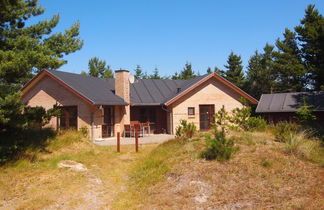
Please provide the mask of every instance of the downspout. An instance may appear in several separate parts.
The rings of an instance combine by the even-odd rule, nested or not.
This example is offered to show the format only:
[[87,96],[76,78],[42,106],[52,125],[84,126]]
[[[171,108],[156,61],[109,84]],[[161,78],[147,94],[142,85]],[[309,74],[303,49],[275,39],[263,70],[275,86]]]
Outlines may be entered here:
[[171,124],[170,127],[170,134],[173,134],[173,123],[172,112],[165,108],[164,109],[164,104],[161,104],[161,106],[162,110],[163,110],[169,113],[170,123]]
[[91,113],[91,138],[93,142],[94,140],[94,116],[101,108],[102,110],[102,105],[100,105],[96,111],[92,112]]

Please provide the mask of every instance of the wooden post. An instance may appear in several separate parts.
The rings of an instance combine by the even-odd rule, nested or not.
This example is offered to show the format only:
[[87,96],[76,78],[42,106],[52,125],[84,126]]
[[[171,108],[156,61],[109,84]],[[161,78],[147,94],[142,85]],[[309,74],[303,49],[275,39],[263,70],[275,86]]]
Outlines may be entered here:
[[120,132],[117,132],[117,152],[120,152]]
[[135,147],[137,153],[138,151],[138,133],[136,130],[135,135]]

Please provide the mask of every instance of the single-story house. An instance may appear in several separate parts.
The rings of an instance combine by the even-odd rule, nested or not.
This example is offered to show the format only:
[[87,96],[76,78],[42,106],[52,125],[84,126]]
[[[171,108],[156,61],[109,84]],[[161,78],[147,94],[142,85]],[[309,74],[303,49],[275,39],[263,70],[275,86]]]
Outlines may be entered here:
[[206,130],[210,128],[210,124],[213,120],[213,114],[224,105],[227,110],[231,110],[242,105],[240,101],[241,97],[246,98],[251,104],[257,104],[258,101],[225,79],[218,75],[213,73],[186,80],[154,79],[143,79],[135,80],[128,70],[116,70],[114,79],[105,79],[53,70],[42,70],[21,89],[23,94],[22,98],[22,102],[30,106],[41,106],[47,109],[57,106],[61,107],[62,113],[60,118],[52,118],[47,126],[57,129],[77,128],[86,127],[90,132],[91,138],[101,138],[115,136],[117,132],[123,133],[124,129],[124,125],[129,124],[131,121],[150,122],[151,130],[155,133],[168,133],[173,134],[181,119],[196,123],[197,129]]
[[260,114],[260,115],[270,123],[276,123],[282,121],[292,122],[296,121],[296,111],[300,110],[302,105],[310,105],[314,115],[316,116],[319,123],[324,123],[324,91],[317,92],[302,92],[284,93],[266,94],[262,94],[260,100],[256,109],[256,113]]

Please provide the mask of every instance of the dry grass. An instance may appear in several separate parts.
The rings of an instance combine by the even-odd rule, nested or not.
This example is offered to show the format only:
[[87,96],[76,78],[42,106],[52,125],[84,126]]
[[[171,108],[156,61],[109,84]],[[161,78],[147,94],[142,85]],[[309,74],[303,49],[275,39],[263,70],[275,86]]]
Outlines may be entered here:
[[[135,153],[133,146],[122,146],[122,154],[115,153],[115,147],[101,147],[93,145],[77,133],[72,133],[58,137],[43,151],[34,152],[35,160],[24,159],[0,168],[0,209],[95,209],[99,208],[128,209],[235,209],[243,208],[254,209],[324,209],[324,169],[320,164],[306,160],[302,156],[286,152],[286,144],[273,141],[274,137],[270,133],[264,132],[245,133],[232,132],[228,135],[233,137],[240,150],[234,154],[233,158],[226,162],[208,161],[198,158],[199,153],[205,148],[204,136],[209,134],[201,134],[196,138],[189,141],[181,140],[173,140],[158,146],[154,145],[142,145],[139,153]],[[77,172],[67,169],[57,168],[57,163],[64,159],[72,160],[82,163],[88,168],[88,172]],[[323,153],[319,153],[318,159],[323,161]]]
[[[181,158],[177,162],[167,174],[158,182],[153,184],[142,195],[138,195],[134,198],[130,197],[125,199],[134,199],[132,209],[212,209],[216,208],[223,209],[236,209],[240,208],[257,209],[324,209],[324,187],[323,189],[324,172],[323,168],[318,164],[309,162],[295,156],[289,155],[283,151],[284,144],[273,141],[274,137],[269,133],[264,132],[248,133],[232,132],[229,135],[234,137],[240,149],[229,161],[223,163],[216,161],[207,161],[195,158],[199,152],[203,147],[204,142],[200,140],[190,142],[181,148],[182,152],[178,150],[173,150],[169,151],[169,159],[180,154]],[[133,193],[132,189],[127,193]],[[174,155],[171,154],[177,151]]]
[[[132,165],[144,155],[149,153],[156,145],[143,145],[140,149],[140,153],[134,153],[134,146],[122,146],[119,154],[115,152],[116,147],[102,147],[96,146],[91,143],[80,134],[76,132],[69,132],[55,138],[47,147],[45,151],[28,151],[37,157],[32,162],[29,158],[20,160],[0,168],[0,209],[39,209],[43,208],[64,209],[84,209],[107,208],[118,192],[124,190],[125,184],[129,178],[128,171]],[[88,172],[77,172],[63,168],[58,168],[57,165],[60,160],[73,160],[82,163],[88,168]]]

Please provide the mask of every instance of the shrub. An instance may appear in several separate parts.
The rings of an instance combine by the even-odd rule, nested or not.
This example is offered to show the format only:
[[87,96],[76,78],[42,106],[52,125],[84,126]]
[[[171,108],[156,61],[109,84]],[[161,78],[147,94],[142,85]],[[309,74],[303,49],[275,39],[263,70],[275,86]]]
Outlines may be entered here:
[[262,131],[266,128],[267,124],[265,120],[263,118],[259,117],[249,117],[246,123],[247,125],[247,129],[251,131]]
[[82,126],[79,130],[82,134],[84,137],[88,137],[89,131],[88,132],[88,127],[84,126]]
[[304,104],[301,106],[300,107],[301,109],[296,112],[296,116],[295,117],[298,121],[301,124],[305,126],[313,126],[314,122],[317,118],[316,117],[313,113],[312,106],[307,104],[306,102],[306,98],[304,98]]
[[244,105],[242,108],[236,108],[233,110],[232,117],[231,116],[230,121],[236,125],[240,128],[244,130],[248,130],[248,121],[250,117],[251,113],[251,107],[247,106]]
[[319,148],[319,143],[313,140],[307,138],[308,134],[304,131],[302,132],[294,133],[290,133],[286,139],[284,151],[287,153],[295,155],[309,160],[316,156],[317,156]]
[[236,127],[234,126],[229,124],[230,118],[227,111],[225,109],[224,104],[221,109],[217,112],[214,115],[215,123],[212,123],[212,128],[213,126],[216,130],[217,127],[220,127],[222,132],[226,132],[224,131],[228,128]]
[[277,123],[274,129],[275,140],[279,142],[286,142],[289,137],[290,134],[295,133],[299,130],[299,126],[297,124],[293,124],[282,121],[278,123]]
[[267,160],[263,160],[261,163],[262,166],[265,167],[269,167],[270,166],[270,162]]
[[217,130],[216,126],[214,126],[214,135],[210,136],[206,136],[206,150],[201,153],[199,157],[204,158],[208,160],[215,160],[213,159],[220,160],[226,160],[230,159],[232,155],[238,148],[234,146],[234,142],[232,138],[226,138],[224,130],[220,131]]
[[193,122],[189,123],[185,120],[180,120],[180,125],[176,127],[176,136],[179,137],[192,138],[197,131],[197,129],[194,123]]
[[53,138],[56,134],[55,130],[47,129],[36,130],[30,129],[16,129],[16,132],[0,132],[0,165],[1,165],[9,161],[18,159],[23,156],[26,150],[39,150],[37,149],[43,150],[49,142],[48,139]]

